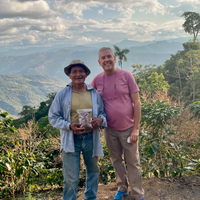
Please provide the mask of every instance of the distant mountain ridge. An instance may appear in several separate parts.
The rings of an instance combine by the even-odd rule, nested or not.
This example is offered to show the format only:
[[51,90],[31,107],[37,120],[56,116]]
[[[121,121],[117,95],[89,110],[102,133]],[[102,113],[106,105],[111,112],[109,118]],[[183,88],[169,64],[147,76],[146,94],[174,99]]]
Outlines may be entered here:
[[[86,83],[90,83],[94,76],[103,71],[101,66],[98,63],[98,51],[100,47],[107,46],[113,48],[113,44],[106,42],[100,43],[74,46],[63,44],[50,47],[38,47],[23,49],[5,51],[0,47],[0,75],[0,100],[0,108],[10,112],[10,114],[17,115],[21,110],[23,105],[38,106],[40,102],[45,100],[48,93],[57,91],[66,85],[66,83],[70,81],[68,77],[64,74],[64,67],[68,65],[72,59],[78,59],[83,60],[90,69],[92,73],[86,78]],[[123,62],[122,68],[131,72],[132,70],[131,65],[136,64],[144,64],[142,65],[151,64],[162,65],[168,58],[169,60],[171,54],[174,54],[178,51],[183,49],[181,42],[171,41],[152,41],[142,42],[127,40],[121,42],[115,44],[121,48],[127,48],[131,51],[127,55],[127,62]],[[116,67],[118,67],[118,59],[117,57]]]
[[56,92],[62,88],[66,86],[66,84],[70,81],[65,81],[56,79],[52,77],[41,75],[0,75],[0,108],[7,111],[11,114],[13,115],[17,115],[22,109],[23,105],[35,106],[35,107],[39,106],[39,103],[45,100],[47,95],[52,92]]
[[[90,68],[92,73],[88,78],[86,82],[90,83],[93,77],[99,73],[102,72],[102,68],[98,65],[98,49],[100,48],[81,45],[78,46],[57,48],[49,50],[45,52],[41,52],[28,55],[0,57],[0,74],[11,74],[42,75],[46,75],[54,77],[60,79],[65,80],[66,76],[64,73],[64,67],[69,64],[71,60],[76,59],[80,59],[84,61],[86,65]],[[131,72],[131,64],[142,64],[144,65],[149,64],[154,64],[159,65],[164,64],[165,61],[170,58],[170,55],[178,51],[183,49],[182,44],[177,42],[158,41],[151,43],[147,42],[140,46],[132,46],[128,48],[131,52],[127,56],[128,61],[123,63],[123,68]],[[127,45],[128,42],[132,45],[135,44],[139,44],[139,42],[130,41],[124,41],[123,45]],[[115,66],[118,67],[118,61]]]
[[0,45],[0,57],[11,56],[18,56],[27,55],[44,52],[55,51],[59,50],[60,49],[64,49],[83,50],[94,49],[98,49],[104,46],[112,47],[113,49],[113,45],[116,45],[120,47],[121,48],[127,48],[139,46],[143,46],[151,44],[158,42],[161,42],[166,41],[170,43],[172,42],[181,43],[181,44],[191,39],[190,37],[187,37],[183,38],[179,38],[166,40],[160,41],[143,41],[145,42],[130,40],[123,40],[123,41],[112,44],[108,42],[95,43],[91,43],[83,45],[62,44],[60,44],[52,46],[44,46],[21,48],[17,47],[13,48],[6,47],[8,48],[2,47]]

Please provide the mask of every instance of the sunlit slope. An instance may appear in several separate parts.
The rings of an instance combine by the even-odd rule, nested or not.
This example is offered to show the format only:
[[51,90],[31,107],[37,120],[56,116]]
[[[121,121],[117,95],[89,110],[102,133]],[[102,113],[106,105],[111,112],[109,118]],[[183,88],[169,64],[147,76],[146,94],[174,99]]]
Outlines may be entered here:
[[37,107],[38,106],[40,102],[45,100],[47,95],[52,92],[56,92],[62,88],[66,85],[68,81],[65,81],[57,79],[52,77],[41,75],[0,75],[0,108],[1,108],[7,111],[11,114],[16,115],[21,111],[23,105],[28,105]]

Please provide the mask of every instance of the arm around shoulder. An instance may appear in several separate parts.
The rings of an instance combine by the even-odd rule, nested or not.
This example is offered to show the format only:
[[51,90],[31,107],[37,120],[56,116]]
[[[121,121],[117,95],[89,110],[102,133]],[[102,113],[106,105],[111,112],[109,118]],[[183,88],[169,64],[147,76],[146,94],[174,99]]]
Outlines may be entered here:
[[102,128],[107,127],[106,112],[105,114],[104,108],[104,104],[102,99],[98,92],[99,91],[96,91],[97,97],[97,102],[99,107],[98,112],[98,117],[101,117],[102,119],[101,129]]

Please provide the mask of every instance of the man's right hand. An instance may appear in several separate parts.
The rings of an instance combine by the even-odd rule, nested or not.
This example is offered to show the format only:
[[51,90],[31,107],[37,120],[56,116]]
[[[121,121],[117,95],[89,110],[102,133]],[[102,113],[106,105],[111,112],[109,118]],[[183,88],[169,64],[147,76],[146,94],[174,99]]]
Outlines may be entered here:
[[70,124],[69,128],[74,131],[75,134],[80,134],[85,133],[85,128],[84,127],[80,128],[81,124],[79,123],[74,123]]

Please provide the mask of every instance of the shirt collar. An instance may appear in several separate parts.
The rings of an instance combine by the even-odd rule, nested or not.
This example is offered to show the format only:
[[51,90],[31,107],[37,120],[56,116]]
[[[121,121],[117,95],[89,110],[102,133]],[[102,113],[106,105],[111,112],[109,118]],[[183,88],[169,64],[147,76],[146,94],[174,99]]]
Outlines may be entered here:
[[[87,90],[93,90],[94,88],[90,85],[85,83],[87,88]],[[68,85],[67,83],[67,86],[72,87],[72,83],[71,81]]]

